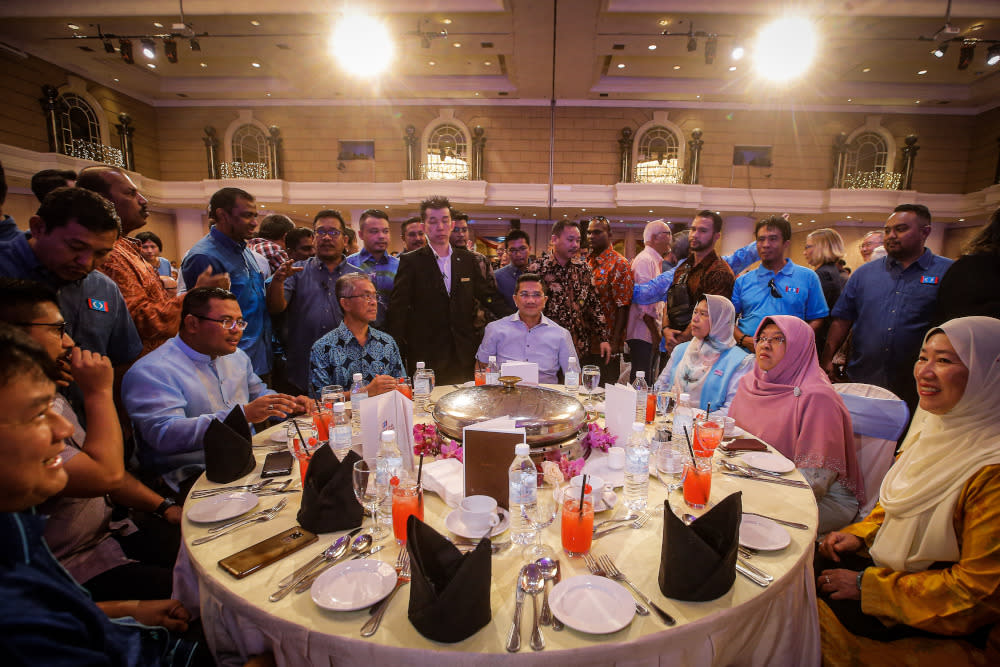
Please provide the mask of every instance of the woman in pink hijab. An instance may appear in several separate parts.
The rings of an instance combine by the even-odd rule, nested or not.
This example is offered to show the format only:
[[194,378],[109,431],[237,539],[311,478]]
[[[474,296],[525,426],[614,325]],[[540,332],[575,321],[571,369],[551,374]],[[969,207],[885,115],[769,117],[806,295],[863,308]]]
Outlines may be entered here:
[[819,531],[821,535],[853,521],[860,505],[864,502],[864,490],[854,448],[853,430],[849,413],[818,363],[813,330],[805,321],[793,316],[776,315],[763,319],[755,335],[756,363],[752,372],[742,377],[729,413],[739,426],[769,444],[793,462],[811,485],[819,507]]

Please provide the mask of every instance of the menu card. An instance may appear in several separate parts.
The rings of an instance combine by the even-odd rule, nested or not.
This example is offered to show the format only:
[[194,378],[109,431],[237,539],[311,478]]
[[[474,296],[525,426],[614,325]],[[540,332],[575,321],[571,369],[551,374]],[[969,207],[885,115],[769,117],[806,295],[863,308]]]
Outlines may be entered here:
[[520,384],[527,385],[538,385],[538,364],[533,362],[509,361],[503,363],[501,367],[501,376],[514,376],[522,378]]
[[625,446],[631,435],[631,429],[636,417],[636,391],[632,387],[621,384],[607,384],[605,390],[605,419],[606,427],[609,433],[618,437],[617,443],[621,446]]
[[508,470],[514,458],[515,445],[525,442],[525,428],[515,427],[515,421],[508,417],[501,417],[465,427],[463,434],[464,488],[465,496],[478,495],[486,495],[494,498],[501,507],[509,509],[509,485]]
[[376,459],[382,431],[395,430],[398,447],[402,455],[404,469],[414,473],[413,448],[413,402],[400,392],[394,390],[360,401],[360,407],[362,434],[362,457],[371,463]]

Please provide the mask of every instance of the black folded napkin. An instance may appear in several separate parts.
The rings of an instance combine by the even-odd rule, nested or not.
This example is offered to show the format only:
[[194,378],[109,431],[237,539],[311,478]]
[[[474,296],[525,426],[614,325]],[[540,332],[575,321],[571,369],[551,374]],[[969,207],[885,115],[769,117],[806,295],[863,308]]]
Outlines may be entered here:
[[461,641],[471,636],[491,621],[490,591],[491,587],[491,561],[492,549],[490,540],[484,537],[473,551],[463,554],[449,541],[412,514],[407,520],[407,546],[411,561],[411,577],[408,619],[423,636],[435,641],[450,643]]
[[736,574],[735,568],[739,541],[739,529],[742,513],[741,491],[727,497],[691,524],[687,525],[673,513],[669,503],[665,502],[663,538],[658,582],[661,592],[667,597],[688,601],[704,601],[716,599],[728,591],[734,583]]
[[350,450],[343,460],[339,461],[329,445],[323,445],[314,452],[310,461],[303,486],[303,493],[300,509],[297,515],[297,520],[302,527],[314,533],[326,533],[359,527],[362,523],[363,509],[353,492],[353,466],[362,457]]
[[234,481],[250,473],[257,463],[252,449],[252,438],[249,425],[241,407],[237,404],[222,422],[214,418],[206,430],[203,440],[207,479],[212,482],[223,484]]

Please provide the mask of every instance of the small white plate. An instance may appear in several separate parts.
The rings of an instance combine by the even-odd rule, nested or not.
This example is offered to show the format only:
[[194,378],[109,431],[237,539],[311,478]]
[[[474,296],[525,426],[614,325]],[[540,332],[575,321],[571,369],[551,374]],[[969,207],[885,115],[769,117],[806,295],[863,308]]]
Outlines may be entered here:
[[325,609],[336,611],[351,611],[365,608],[384,598],[392,591],[397,579],[397,573],[389,563],[377,560],[361,559],[343,562],[332,567],[317,578],[311,588],[311,597],[316,604]]
[[287,430],[283,428],[278,428],[271,434],[270,439],[274,442],[284,443],[287,442]]
[[795,467],[794,463],[782,455],[768,452],[748,452],[742,455],[743,461],[751,467],[767,471],[778,473],[787,473],[793,471]]
[[608,462],[609,454],[595,449],[585,463],[582,472],[591,475],[596,475],[604,479],[605,483],[614,488],[624,487],[624,468],[613,469],[609,467]]
[[[606,486],[604,492],[598,500],[594,509],[595,512],[601,512],[615,508],[618,497],[616,493]],[[567,488],[574,490],[577,495],[580,491],[579,486],[568,486],[561,488],[554,492],[557,501],[561,507],[563,500],[562,496]]]
[[739,531],[739,543],[745,547],[761,550],[779,550],[788,546],[791,540],[790,535],[782,526],[769,519],[755,515],[743,514]]
[[629,591],[619,584],[604,577],[589,575],[579,575],[564,580],[553,587],[549,596],[550,607],[555,616],[566,625],[578,631],[593,634],[605,634],[619,631],[630,623],[635,613],[635,602]]
[[[483,537],[482,530],[475,530],[465,525],[462,519],[462,512],[459,508],[449,513],[445,520],[445,525],[447,529],[458,536],[473,539],[477,539]],[[510,522],[510,514],[507,510],[497,507],[502,516],[501,521],[493,528],[488,537],[494,537],[500,534],[509,528]]]
[[215,496],[199,501],[187,510],[187,519],[197,523],[209,523],[234,518],[254,508],[258,503],[258,498],[255,494],[248,492],[232,492]]

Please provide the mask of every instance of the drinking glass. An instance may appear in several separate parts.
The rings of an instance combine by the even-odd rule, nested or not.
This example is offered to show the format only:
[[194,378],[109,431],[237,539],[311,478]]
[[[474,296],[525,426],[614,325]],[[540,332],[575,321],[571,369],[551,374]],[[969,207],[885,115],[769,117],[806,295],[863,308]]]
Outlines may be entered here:
[[656,408],[661,418],[661,422],[666,422],[668,414],[669,414],[673,411],[674,393],[667,391],[661,391],[656,393]]
[[407,521],[409,516],[413,515],[422,520],[424,519],[424,506],[422,489],[416,485],[416,481],[410,474],[403,473],[392,488],[392,517],[393,531],[397,544],[405,545],[407,538]]
[[403,394],[405,396],[412,401],[413,397],[412,385],[407,377],[400,377],[397,383],[396,390]]
[[669,493],[681,488],[684,461],[687,457],[686,446],[674,443],[671,439],[662,443],[655,459],[656,472],[661,481],[667,488]]
[[333,403],[344,401],[344,391],[342,386],[338,385],[327,385],[322,388],[320,394],[321,400],[321,404],[325,407],[332,410]]
[[313,408],[310,412],[316,432],[316,437],[318,441],[323,442],[329,441],[330,437],[330,428],[333,421],[332,406],[328,408],[324,405],[318,408]]
[[486,384],[486,369],[474,369],[474,382],[475,386],[482,386]]
[[300,453],[308,453],[317,447],[317,434],[314,421],[308,418],[301,417],[289,419],[286,423],[287,448],[297,459]]
[[694,437],[693,446],[696,453],[700,452],[704,452],[711,456],[714,452],[716,448],[721,442],[724,429],[724,423],[720,420],[712,420],[704,418],[696,421],[694,425]]
[[595,412],[594,398],[600,386],[600,368],[595,365],[587,365],[583,367],[581,375],[581,392],[586,394],[585,405],[585,409],[589,412]]
[[564,489],[562,508],[561,530],[562,546],[565,552],[572,557],[582,556],[590,551],[593,537],[594,514],[593,493],[584,493],[582,506],[578,486],[575,490],[570,485]]
[[378,540],[387,536],[389,532],[387,528],[379,524],[377,517],[377,510],[380,500],[380,495],[376,479],[376,469],[368,465],[366,461],[362,460],[355,463],[353,469],[353,488],[356,498],[366,511],[373,519],[373,526],[370,532],[374,540]]
[[694,509],[703,509],[708,504],[711,490],[712,460],[712,454],[702,455],[696,449],[694,459],[688,458],[684,461],[683,472],[683,494],[685,502]]
[[543,557],[554,557],[553,549],[541,543],[541,531],[550,526],[558,514],[559,505],[556,498],[557,487],[552,482],[543,482],[537,486],[537,497],[535,507],[530,510],[526,506],[521,507],[522,516],[535,531],[535,542],[524,547],[522,553],[525,560],[531,562]]

